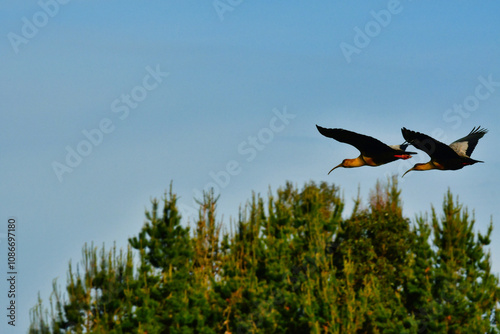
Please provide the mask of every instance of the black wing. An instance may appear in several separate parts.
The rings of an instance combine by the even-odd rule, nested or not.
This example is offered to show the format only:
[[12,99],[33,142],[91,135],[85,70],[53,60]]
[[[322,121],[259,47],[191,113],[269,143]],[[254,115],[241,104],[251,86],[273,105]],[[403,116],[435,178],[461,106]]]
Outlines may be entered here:
[[370,156],[375,153],[385,152],[394,150],[392,148],[380,141],[372,137],[360,134],[350,131],[342,129],[334,128],[335,129],[328,128],[324,128],[316,125],[318,130],[321,134],[325,136],[336,140],[340,142],[346,143],[352,145],[358,149],[362,154]]
[[478,126],[477,128],[473,128],[471,132],[466,136],[453,142],[450,146],[456,153],[462,156],[470,157],[478,142],[480,138],[481,138],[489,131],[485,129]]
[[404,128],[401,128],[402,134],[405,140],[418,149],[422,150],[426,153],[433,159],[440,159],[457,158],[457,153],[450,147],[442,142],[438,141],[427,135]]

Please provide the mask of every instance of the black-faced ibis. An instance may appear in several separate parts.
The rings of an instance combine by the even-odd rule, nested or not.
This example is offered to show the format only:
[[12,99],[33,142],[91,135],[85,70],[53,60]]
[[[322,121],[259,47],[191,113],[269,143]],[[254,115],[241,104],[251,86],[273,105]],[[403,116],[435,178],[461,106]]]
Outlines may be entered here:
[[405,140],[415,147],[427,153],[432,159],[426,163],[417,163],[410,169],[403,174],[403,176],[407,173],[412,170],[418,171],[435,169],[442,170],[458,170],[468,165],[472,165],[480,161],[469,158],[478,142],[487,132],[485,128],[475,127],[468,135],[455,141],[449,145],[447,145],[427,135],[417,132],[402,128],[402,134]]
[[360,152],[360,156],[354,159],[344,159],[341,164],[331,169],[329,173],[339,167],[343,167],[348,168],[364,166],[378,166],[400,159],[407,159],[411,158],[411,154],[416,154],[416,152],[407,152],[405,151],[408,144],[394,145],[387,145],[375,138],[339,128],[324,128],[317,125],[316,126],[319,132],[323,135],[341,142],[349,144],[357,148]]

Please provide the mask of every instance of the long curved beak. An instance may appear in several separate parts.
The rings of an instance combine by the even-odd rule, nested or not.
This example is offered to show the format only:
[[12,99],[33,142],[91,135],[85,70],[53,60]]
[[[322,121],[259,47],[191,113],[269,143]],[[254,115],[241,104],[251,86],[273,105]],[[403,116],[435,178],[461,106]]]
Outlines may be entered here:
[[338,165],[331,169],[328,173],[328,175],[335,169],[339,167],[342,167],[342,163]]
[[402,176],[403,177],[409,172],[415,169],[413,167],[411,168],[405,172]]

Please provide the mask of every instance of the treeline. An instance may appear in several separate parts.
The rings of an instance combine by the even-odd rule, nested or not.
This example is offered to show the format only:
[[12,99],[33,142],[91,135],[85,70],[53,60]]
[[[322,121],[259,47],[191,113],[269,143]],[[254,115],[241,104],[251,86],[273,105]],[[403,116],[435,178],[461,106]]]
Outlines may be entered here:
[[216,198],[207,193],[200,202],[199,216],[188,228],[181,220],[176,204],[176,196],[171,189],[162,201],[153,200],[151,211],[146,212],[146,222],[137,236],[129,239],[129,248],[120,251],[89,246],[83,247],[83,259],[76,272],[70,263],[65,294],[55,284],[48,308],[41,301],[32,309],[29,333],[359,333],[498,333],[499,280],[491,271],[490,253],[484,248],[490,243],[492,223],[484,234],[474,232],[474,217],[447,192],[440,214],[434,210],[411,221],[403,216],[399,189],[394,177],[386,186],[377,185],[364,206],[359,197],[349,218],[342,217],[344,203],[338,187],[325,183],[307,183],[301,190],[289,183],[266,199],[254,194],[231,228],[224,228],[216,215]]

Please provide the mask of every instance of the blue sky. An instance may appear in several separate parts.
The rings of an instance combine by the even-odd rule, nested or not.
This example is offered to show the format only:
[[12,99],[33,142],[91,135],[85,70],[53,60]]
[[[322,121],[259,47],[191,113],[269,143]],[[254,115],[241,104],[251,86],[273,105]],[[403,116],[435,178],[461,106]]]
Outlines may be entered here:
[[[150,198],[161,198],[171,182],[187,221],[194,211],[193,197],[219,177],[219,214],[227,225],[254,191],[266,195],[289,180],[301,187],[307,180],[332,182],[341,187],[348,213],[359,186],[365,200],[376,181],[406,170],[414,163],[429,160],[423,151],[410,161],[385,165],[377,168],[339,169],[327,175],[332,166],[359,154],[353,147],[322,137],[314,126],[339,127],[370,135],[390,144],[402,144],[401,126],[430,134],[448,143],[467,134],[477,124],[490,130],[479,143],[472,157],[486,162],[454,172],[412,172],[400,180],[405,213],[410,219],[434,206],[439,210],[448,187],[476,215],[476,229],[484,231],[492,218],[495,224],[500,218],[497,166],[500,160],[493,152],[499,141],[500,114],[500,26],[498,22],[499,2],[484,2],[372,1],[355,5],[326,1],[196,1],[24,1],[4,0],[0,6],[0,69],[1,215],[4,224],[11,215],[17,218],[18,260],[17,331],[13,331],[2,316],[1,331],[25,332],[29,322],[29,310],[36,302],[38,291],[47,302],[54,277],[64,287],[69,259],[78,263],[84,243],[126,246],[127,238],[136,235],[144,222],[144,211],[150,208]],[[491,248],[494,272],[500,273],[500,229],[494,229]],[[70,150],[83,152],[80,160],[70,157],[71,168],[65,160]],[[58,178],[53,163],[67,166]],[[0,292],[2,310],[9,300]],[[6,292],[8,284],[2,279],[0,289]]]

